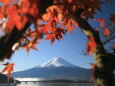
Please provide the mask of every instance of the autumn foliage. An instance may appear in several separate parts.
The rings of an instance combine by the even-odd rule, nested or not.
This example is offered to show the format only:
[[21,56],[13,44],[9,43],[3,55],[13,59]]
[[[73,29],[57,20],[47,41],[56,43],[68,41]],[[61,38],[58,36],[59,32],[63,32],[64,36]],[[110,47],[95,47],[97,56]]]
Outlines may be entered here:
[[14,63],[8,63],[6,64],[2,64],[6,66],[2,71],[1,73],[7,72],[7,76],[9,80],[11,74],[13,71],[13,69]]
[[[8,34],[10,36],[15,30],[15,28],[19,32],[23,31],[25,28],[25,31],[13,46],[12,45],[13,49],[12,52],[13,52],[19,48],[26,48],[26,50],[29,54],[30,50],[31,49],[38,50],[35,45],[41,43],[40,39],[49,40],[50,40],[52,45],[55,41],[56,40],[60,40],[64,38],[64,36],[68,30],[72,35],[73,30],[76,29],[75,27],[79,28],[78,22],[75,21],[76,15],[75,16],[77,10],[81,9],[83,10],[82,14],[79,16],[83,19],[87,21],[90,19],[95,20],[95,22],[99,22],[101,27],[96,30],[98,31],[102,30],[104,35],[110,38],[111,32],[108,27],[105,27],[105,21],[103,18],[95,19],[94,14],[95,16],[95,10],[97,10],[101,11],[100,5],[103,4],[104,4],[104,2],[100,0],[0,0],[1,5],[0,6],[0,18],[1,24],[0,26],[4,28],[4,32]],[[86,46],[87,55],[89,55],[93,53],[94,52],[97,45],[93,36],[91,35],[89,36],[88,37],[88,41],[86,44],[87,48]],[[2,72],[8,71],[8,77],[10,76],[11,72],[12,70],[13,72],[13,66],[14,64],[9,63],[5,69]],[[109,19],[111,22],[112,20],[112,24],[115,24],[115,16],[113,13]],[[32,26],[31,25],[35,26],[33,28],[29,27],[26,27],[26,25]],[[107,0],[107,1],[111,2],[113,0]],[[115,43],[111,44],[114,45],[115,45]],[[45,38],[43,37],[45,34]]]
[[[86,0],[85,1],[79,0],[61,0],[63,1],[57,0],[36,0],[0,0],[0,4],[1,2],[2,4],[0,8],[0,19],[3,21],[5,33],[6,32],[10,34],[11,34],[15,26],[19,31],[20,31],[24,29],[24,26],[28,23],[26,22],[31,22],[32,25],[33,23],[35,27],[34,28],[36,29],[28,28],[24,35],[27,39],[26,39],[23,36],[20,40],[20,45],[24,44],[23,45],[23,48],[27,48],[27,52],[29,52],[29,47],[32,48],[30,45],[28,48],[28,45],[36,44],[35,42],[39,41],[42,37],[42,35],[46,35],[45,41],[46,40],[51,40],[51,44],[54,43],[55,40],[58,40],[63,39],[63,36],[68,30],[71,34],[74,29],[74,26],[79,27],[77,22],[74,21],[75,14],[76,10],[80,8],[84,9],[83,14],[82,12],[82,17],[88,20],[89,18],[94,19],[94,14],[95,9],[100,10],[101,10],[100,5],[101,4],[105,3],[99,0],[90,0],[92,1]],[[109,37],[110,32],[107,27],[102,30],[104,31],[104,35],[106,35]],[[98,22],[100,22],[100,26],[103,27],[104,27],[104,19],[97,19]],[[114,15],[110,18],[113,22],[114,21],[112,17],[114,16]],[[89,50],[91,54],[93,51],[93,50]],[[31,43],[28,42],[28,38],[29,39]],[[46,8],[46,4],[47,2],[47,6]],[[93,45],[93,46],[94,47],[96,44]],[[36,47],[33,48],[36,50],[38,50],[34,48]],[[88,42],[87,45],[89,45]],[[51,2],[53,1],[53,3]],[[44,23],[41,23],[42,22]],[[32,41],[34,42],[31,42]]]

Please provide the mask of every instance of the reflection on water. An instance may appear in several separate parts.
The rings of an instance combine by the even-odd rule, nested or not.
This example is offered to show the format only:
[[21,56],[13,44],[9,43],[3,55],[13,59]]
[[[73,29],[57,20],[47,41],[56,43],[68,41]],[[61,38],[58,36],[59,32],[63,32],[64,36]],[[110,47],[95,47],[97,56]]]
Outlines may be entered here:
[[45,83],[47,82],[43,83],[36,83],[38,82],[34,83],[35,82],[31,83],[33,82],[29,83],[29,81],[26,85],[26,83],[22,83],[18,85],[15,86],[94,86],[94,84],[88,83]]

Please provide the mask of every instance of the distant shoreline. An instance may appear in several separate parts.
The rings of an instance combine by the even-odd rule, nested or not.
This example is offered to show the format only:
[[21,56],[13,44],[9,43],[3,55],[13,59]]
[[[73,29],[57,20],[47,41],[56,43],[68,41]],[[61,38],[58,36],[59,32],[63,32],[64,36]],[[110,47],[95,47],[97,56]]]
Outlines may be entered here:
[[71,80],[61,79],[58,79],[54,80],[48,80],[36,81],[19,81],[22,82],[26,82],[24,83],[31,82],[41,82],[45,83],[43,82],[50,83],[58,83],[56,82],[63,83],[95,83],[93,81],[91,82],[87,80],[78,80],[74,81],[76,80]]

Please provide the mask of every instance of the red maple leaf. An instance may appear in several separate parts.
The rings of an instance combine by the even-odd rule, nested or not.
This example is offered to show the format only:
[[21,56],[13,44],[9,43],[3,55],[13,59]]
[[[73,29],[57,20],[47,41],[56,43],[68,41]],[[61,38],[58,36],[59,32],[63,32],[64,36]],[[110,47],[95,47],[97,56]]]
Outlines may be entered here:
[[36,45],[42,42],[33,42],[33,40],[30,40],[30,43],[26,44],[23,48],[26,48],[27,53],[29,54],[31,48],[32,49],[39,51],[35,46]]
[[52,31],[52,28],[50,24],[45,24],[47,25],[41,25],[41,28],[37,31],[40,33],[47,33]]
[[0,0],[0,3],[3,3],[5,5],[3,6],[8,6],[10,3],[14,1],[15,0]]
[[47,33],[46,36],[45,40],[51,40],[51,44],[53,44],[55,40],[58,40],[63,39],[63,36],[66,32],[66,30],[61,28],[62,27],[53,29],[51,33]]
[[110,37],[110,32],[108,28],[104,28],[103,31],[104,29],[104,35],[108,35],[106,36]]
[[94,51],[96,47],[96,43],[93,37],[91,36],[88,37],[88,42],[86,43],[87,47],[86,48],[88,56],[89,55],[94,52]]
[[0,7],[0,19],[3,19],[5,16],[5,12],[3,8],[4,7]]
[[55,39],[55,34],[53,33],[49,34],[46,34],[46,36],[45,40],[51,40],[51,45],[54,43]]
[[[93,71],[94,71],[95,67],[95,64],[94,63],[90,63],[91,67],[92,66],[90,70]],[[93,72],[90,78],[90,81],[92,81],[94,77],[94,76]]]
[[2,71],[1,73],[3,73],[7,71],[7,75],[8,79],[9,80],[11,73],[12,71],[13,73],[13,69],[14,63],[8,63],[3,65],[7,65],[6,66]]
[[94,63],[90,63],[91,67],[92,66],[90,70],[93,71],[94,71],[95,67],[95,64]]
[[69,19],[66,25],[66,31],[67,29],[70,33],[71,35],[74,29],[75,29],[73,25],[76,25],[76,27],[79,27],[77,22],[76,24],[73,20]]
[[73,25],[72,25],[68,23],[66,26],[66,30],[67,30],[72,34],[74,28]]
[[104,27],[104,19],[101,18],[96,20],[99,22],[100,22],[100,27]]
[[9,18],[8,22],[6,24],[5,30],[9,30],[8,31],[10,34],[15,26],[16,26],[18,30],[22,30],[24,25],[25,25],[28,19],[26,16],[20,16],[18,13],[18,8],[14,5],[13,5],[7,9],[7,13]]

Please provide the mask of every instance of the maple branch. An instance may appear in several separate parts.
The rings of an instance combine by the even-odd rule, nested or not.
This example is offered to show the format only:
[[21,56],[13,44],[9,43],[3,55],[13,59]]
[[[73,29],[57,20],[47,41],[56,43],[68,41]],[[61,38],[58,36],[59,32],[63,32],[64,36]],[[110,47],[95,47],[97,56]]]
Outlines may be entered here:
[[4,58],[10,59],[10,57],[13,51],[12,52],[12,47],[22,36],[22,35],[27,29],[30,25],[29,21],[21,31],[17,31],[19,30],[15,27],[13,29],[12,33],[8,34],[9,33],[5,33],[5,35],[1,37],[0,42],[0,60],[4,60]]
[[94,77],[96,84],[96,86],[111,86],[109,85],[113,86],[115,85],[114,80],[114,75],[113,71],[115,70],[115,55],[108,53],[106,51],[104,48],[104,47],[100,39],[99,35],[99,31],[95,31],[89,24],[86,20],[85,22],[85,19],[82,18],[81,15],[83,11],[83,9],[78,9],[76,12],[76,17],[75,19],[78,24],[80,28],[84,33],[87,37],[88,37],[92,36],[94,39],[96,43],[95,51],[93,53],[95,64],[95,68],[93,74],[94,72]]
[[108,43],[112,40],[115,39],[115,36],[114,36],[110,38],[109,39],[102,42],[103,46],[104,45]]
[[83,51],[79,53],[82,55],[87,56],[87,54],[86,50],[81,50]]
[[27,41],[29,44],[30,40],[25,36],[23,36]]
[[27,37],[23,35],[22,37],[25,39],[26,39],[26,43],[21,44],[20,47],[22,47],[30,43],[30,41]]
[[111,31],[110,38],[115,32],[115,28],[113,28],[113,31]]
[[108,43],[112,40],[115,39],[115,34],[114,36],[115,32],[114,27],[112,32],[111,30],[110,36],[111,37],[101,43],[104,45]]
[[[1,37],[0,38],[0,60],[4,60],[5,58],[10,59],[11,57],[9,56],[11,56],[13,51],[12,50],[12,46],[18,41],[19,41],[22,36],[23,32],[24,34],[25,32],[31,24],[34,16],[32,16],[34,15],[30,13],[29,15],[28,13],[24,16],[27,16],[29,20],[25,25],[24,29],[23,27],[22,30],[19,31],[16,27],[16,26],[13,28],[11,29],[13,29],[11,33],[10,34],[8,33],[4,33],[6,34]],[[53,5],[54,0],[38,0],[38,2],[42,3],[42,4],[37,3],[36,6],[38,4],[39,6],[39,13],[41,13],[37,16],[41,17],[41,15],[45,13],[47,8],[52,5]],[[41,6],[42,5],[44,6]]]
[[98,46],[97,45],[98,49],[100,47],[101,50],[97,51],[95,51],[95,53],[99,52],[97,53],[102,52],[104,53],[105,51],[102,43],[99,36],[99,32],[94,30],[89,24],[86,20],[85,22],[85,19],[81,18],[81,15],[84,10],[82,9],[78,9],[76,12],[76,19],[75,17],[76,23],[77,21],[80,28],[88,38],[90,36],[94,37],[94,39],[96,43]]

